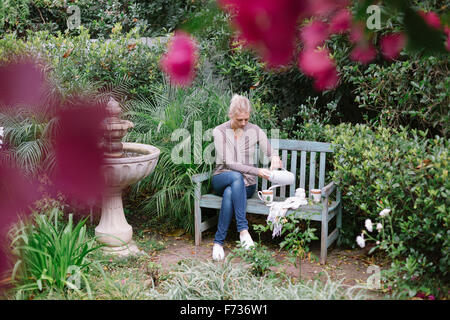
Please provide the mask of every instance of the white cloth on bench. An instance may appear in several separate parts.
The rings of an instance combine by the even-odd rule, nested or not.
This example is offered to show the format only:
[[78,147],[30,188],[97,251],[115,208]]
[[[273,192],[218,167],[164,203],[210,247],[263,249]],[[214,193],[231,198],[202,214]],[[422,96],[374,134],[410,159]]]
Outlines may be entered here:
[[272,237],[281,235],[281,232],[283,224],[283,219],[285,216],[288,209],[298,209],[302,205],[307,205],[308,201],[304,198],[294,197],[290,197],[280,202],[273,202],[266,205],[271,207],[270,209],[268,217],[266,221],[273,223],[273,230]]

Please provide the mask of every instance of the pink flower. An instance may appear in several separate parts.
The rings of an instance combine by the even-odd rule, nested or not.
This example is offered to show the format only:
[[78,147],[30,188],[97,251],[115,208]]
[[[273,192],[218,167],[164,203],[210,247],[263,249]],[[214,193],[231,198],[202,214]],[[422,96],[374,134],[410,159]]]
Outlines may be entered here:
[[30,58],[25,58],[20,60],[10,62],[0,66],[0,108],[2,104],[10,106],[18,104],[24,104],[30,107],[37,107],[42,101],[44,93],[47,87],[45,76],[43,71],[43,67],[39,65],[37,61],[34,61]]
[[100,145],[103,134],[101,127],[101,122],[105,119],[106,115],[104,108],[100,109],[96,106],[80,100],[71,107],[66,106],[59,114],[59,121],[60,129],[54,138],[55,160],[56,164],[55,175],[53,178],[56,189],[66,195],[70,198],[84,202],[87,202],[97,198],[101,195],[105,187],[101,169],[103,163],[104,155]]
[[[6,235],[11,225],[16,222],[19,213],[29,213],[28,206],[32,205],[33,201],[39,200],[40,196],[38,189],[38,183],[28,177],[14,164],[9,163],[3,152],[5,152],[4,147],[0,153],[0,243],[6,243],[7,239]],[[8,257],[2,247],[0,247],[0,275],[10,267],[8,264]]]
[[326,16],[335,11],[339,9],[347,7],[349,5],[349,1],[347,0],[308,0],[309,4],[308,11],[310,15],[315,16]]
[[426,295],[422,292],[417,292],[415,296],[416,297],[423,299],[425,299]]
[[444,31],[445,32],[447,36],[446,44],[446,48],[449,52],[450,50],[450,27],[445,26]]
[[244,1],[236,0],[218,0],[223,9],[233,14],[232,23],[240,32],[243,38],[247,41],[248,45],[255,49],[266,63],[271,67],[278,67],[289,63],[293,55],[296,33],[297,23],[301,14],[305,12],[307,5],[307,1],[289,0],[248,0]]
[[315,48],[323,43],[327,39],[329,34],[328,30],[328,26],[323,22],[319,21],[313,21],[307,25],[302,29],[301,34],[301,38],[306,48]]
[[404,47],[406,42],[406,39],[403,33],[393,33],[395,34],[391,34],[383,36],[380,41],[381,51],[384,58],[388,60],[393,60],[397,58]]
[[3,228],[13,222],[16,218],[17,213],[22,212],[26,212],[29,205],[39,199],[38,187],[37,182],[24,174],[17,166],[17,164],[11,164],[3,152],[6,150],[2,150],[0,153],[0,228],[0,234],[5,234]]
[[319,91],[330,90],[335,89],[338,84],[339,78],[338,73],[336,68],[335,67],[327,70],[327,71],[320,74],[316,76],[314,85],[315,89]]
[[357,23],[353,23],[350,29],[349,38],[349,40],[353,43],[358,43],[364,40],[364,33],[365,27],[364,23],[360,22]]
[[183,32],[176,32],[174,36],[168,44],[168,51],[161,59],[160,63],[162,70],[170,76],[170,81],[174,84],[180,86],[189,86],[195,77],[195,67],[198,57],[198,51],[196,42],[192,38],[191,36]]
[[328,50],[319,50],[309,49],[302,52],[299,56],[298,63],[299,67],[305,75],[315,78],[315,88],[320,91],[327,90],[334,88],[337,84],[339,79],[334,61],[330,57]]
[[352,15],[350,11],[347,9],[340,9],[342,10],[338,11],[336,15],[331,19],[330,24],[330,32],[333,33],[343,33],[349,30],[351,26],[352,19]]
[[370,62],[375,59],[376,55],[376,50],[372,45],[368,44],[358,44],[352,51],[350,55],[351,60],[359,62],[363,64],[366,64]]
[[434,12],[433,11],[427,12],[421,11],[421,9],[418,13],[425,21],[430,27],[437,29],[441,29],[441,24],[439,16]]

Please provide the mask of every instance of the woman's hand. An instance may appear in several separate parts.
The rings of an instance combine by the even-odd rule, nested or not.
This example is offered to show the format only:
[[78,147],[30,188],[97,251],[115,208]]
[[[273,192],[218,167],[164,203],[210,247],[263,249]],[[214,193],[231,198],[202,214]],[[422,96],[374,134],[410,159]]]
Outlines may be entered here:
[[260,168],[258,174],[259,177],[263,178],[268,180],[270,176],[271,172],[270,170],[264,168]]
[[283,165],[282,161],[279,156],[272,156],[271,161],[270,171],[278,168],[282,168],[283,166]]

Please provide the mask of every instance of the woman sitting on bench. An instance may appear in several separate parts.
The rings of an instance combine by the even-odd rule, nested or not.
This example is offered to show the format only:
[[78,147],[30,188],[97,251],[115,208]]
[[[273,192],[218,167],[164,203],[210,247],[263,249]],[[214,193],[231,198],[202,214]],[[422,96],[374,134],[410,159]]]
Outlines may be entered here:
[[267,180],[270,174],[269,169],[253,167],[255,146],[257,142],[265,155],[271,159],[271,169],[282,168],[282,162],[277,154],[270,144],[266,135],[259,126],[249,123],[251,108],[250,102],[245,96],[234,95],[231,100],[228,115],[230,120],[214,128],[213,133],[216,156],[216,166],[212,178],[212,185],[215,193],[223,197],[218,222],[217,231],[215,235],[212,258],[218,261],[224,259],[224,253],[223,246],[232,217],[236,217],[237,230],[240,234],[240,240],[243,247],[248,248],[255,246],[248,231],[248,223],[246,217],[247,198],[251,198],[256,189],[256,175]]

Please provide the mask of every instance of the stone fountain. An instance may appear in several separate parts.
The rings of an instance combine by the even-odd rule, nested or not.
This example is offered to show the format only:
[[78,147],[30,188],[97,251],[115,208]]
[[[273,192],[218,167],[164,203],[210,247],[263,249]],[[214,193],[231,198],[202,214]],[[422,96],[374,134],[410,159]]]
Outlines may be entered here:
[[106,188],[102,198],[102,205],[101,218],[99,224],[95,229],[95,234],[100,242],[105,245],[104,250],[110,253],[126,256],[141,253],[132,239],[132,227],[128,224],[124,214],[122,199],[122,190],[126,187],[147,177],[154,169],[158,161],[160,150],[153,146],[144,144],[123,142],[121,141],[129,129],[135,125],[132,122],[120,119],[121,109],[118,102],[111,97],[106,108],[109,115],[102,124],[102,129],[104,129],[104,146],[105,158],[102,170],[106,184]]

